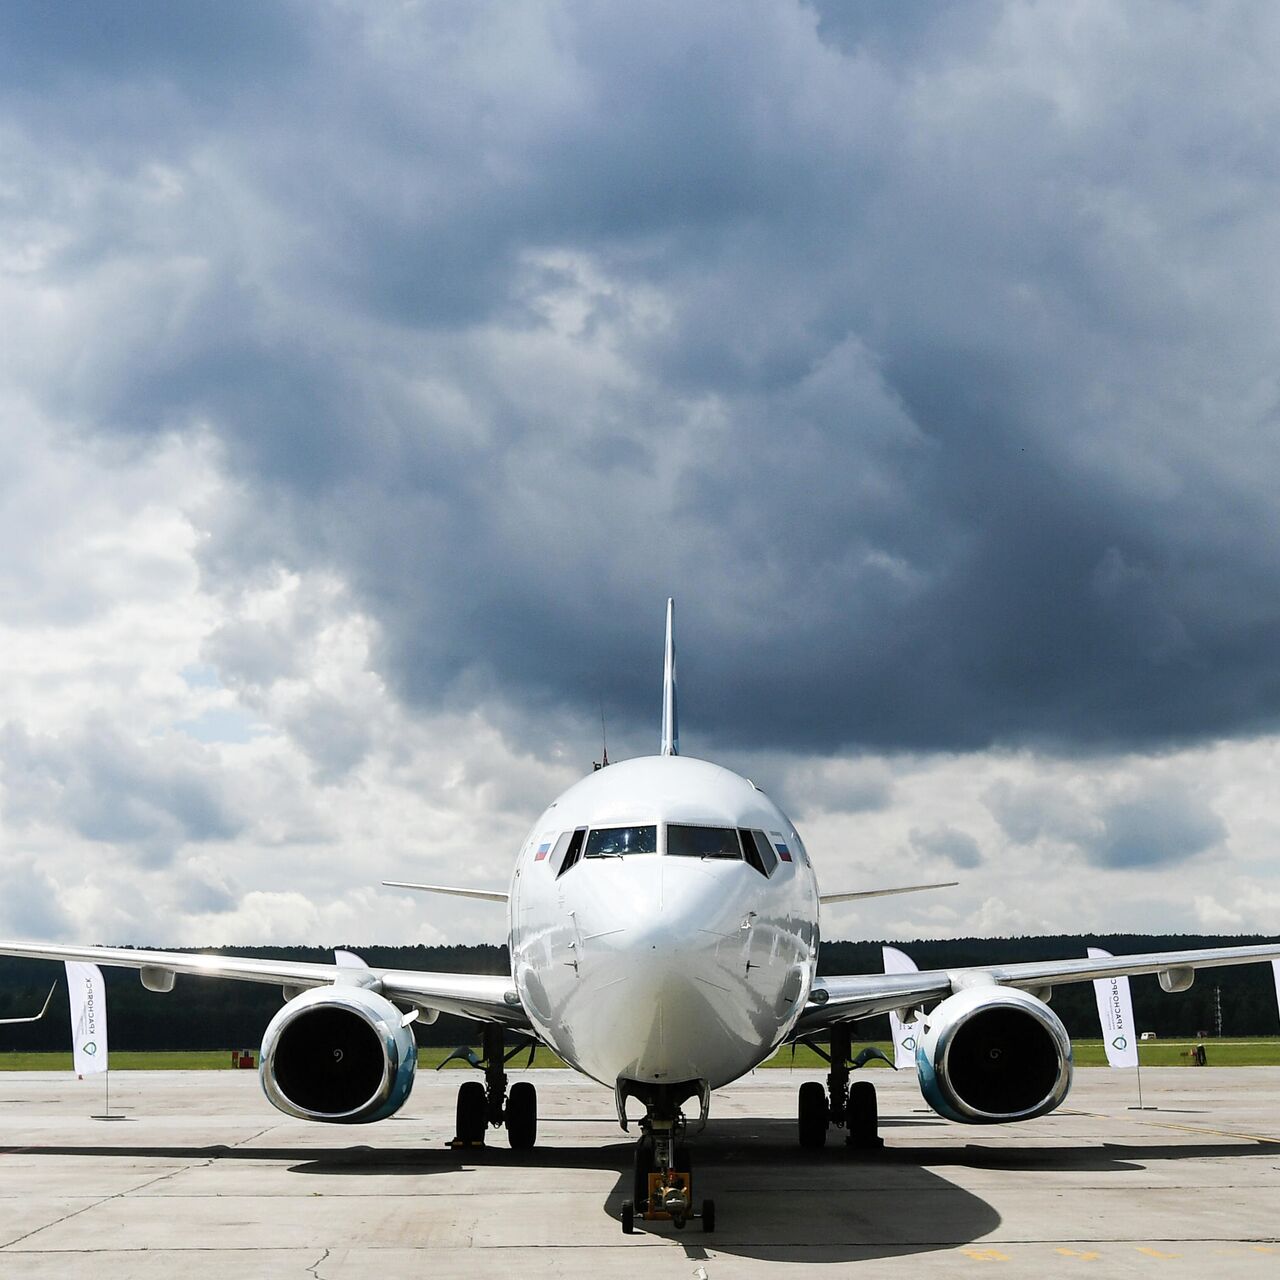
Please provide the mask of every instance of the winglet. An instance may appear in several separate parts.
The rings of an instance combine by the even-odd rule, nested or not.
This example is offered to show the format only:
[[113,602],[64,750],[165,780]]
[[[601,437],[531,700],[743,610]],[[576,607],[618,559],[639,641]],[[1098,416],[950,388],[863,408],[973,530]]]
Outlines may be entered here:
[[56,982],[52,985],[40,1012],[34,1016],[0,1019],[0,1025],[8,1025],[37,1022],[43,1018],[49,1007],[57,986]]
[[679,739],[676,682],[676,667],[673,630],[674,618],[674,601],[669,597],[667,602],[664,675],[661,755],[666,756],[679,755]]

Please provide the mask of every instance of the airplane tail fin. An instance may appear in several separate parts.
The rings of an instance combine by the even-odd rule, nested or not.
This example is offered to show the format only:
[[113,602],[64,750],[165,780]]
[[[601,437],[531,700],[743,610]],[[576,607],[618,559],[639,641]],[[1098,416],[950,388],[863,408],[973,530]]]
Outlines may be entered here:
[[679,755],[679,739],[676,682],[676,667],[673,630],[674,618],[674,601],[669,597],[667,603],[663,699],[661,756]]

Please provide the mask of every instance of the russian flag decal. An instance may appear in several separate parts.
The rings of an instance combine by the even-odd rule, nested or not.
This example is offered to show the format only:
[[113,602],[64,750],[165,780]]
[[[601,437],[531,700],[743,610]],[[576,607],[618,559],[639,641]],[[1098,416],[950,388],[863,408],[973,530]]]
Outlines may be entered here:
[[781,859],[787,862],[791,862],[792,858],[788,847],[779,833],[771,833],[773,838],[776,851]]
[[551,846],[549,841],[538,845],[534,861],[541,861],[546,859]]

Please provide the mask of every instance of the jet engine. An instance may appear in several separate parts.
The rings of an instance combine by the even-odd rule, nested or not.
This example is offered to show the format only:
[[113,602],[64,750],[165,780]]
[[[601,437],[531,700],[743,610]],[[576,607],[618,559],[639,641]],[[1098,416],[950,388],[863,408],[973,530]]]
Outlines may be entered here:
[[1053,1111],[1066,1097],[1072,1081],[1072,1047],[1062,1021],[1042,1001],[1020,989],[987,985],[965,989],[945,999],[928,1014],[918,1014],[921,1030],[917,1038],[916,1060],[921,1092],[930,1107],[947,1119],[964,1123],[997,1123],[1030,1119]]
[[335,985],[310,989],[290,1000],[271,1020],[263,1038],[260,1062],[260,1079],[267,1098],[276,1108],[296,1118],[337,1123],[362,1123],[380,1120],[396,1112],[409,1097],[417,1061],[416,1040],[399,1009],[379,993],[354,985]]

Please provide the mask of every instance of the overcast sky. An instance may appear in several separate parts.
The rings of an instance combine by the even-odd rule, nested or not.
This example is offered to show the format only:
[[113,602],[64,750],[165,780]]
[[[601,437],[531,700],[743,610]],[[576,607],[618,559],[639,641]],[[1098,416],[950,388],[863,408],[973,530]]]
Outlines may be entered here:
[[678,600],[683,749],[745,770],[790,810],[830,891],[957,877],[959,890],[839,908],[823,921],[828,937],[1102,930],[1275,931],[1280,894],[1280,9],[1240,2],[870,3],[72,3],[0,7],[0,934],[178,944],[499,940],[503,913],[379,890],[387,877],[504,886],[514,851],[541,808],[599,757],[602,707],[614,758],[657,749],[664,598]]

